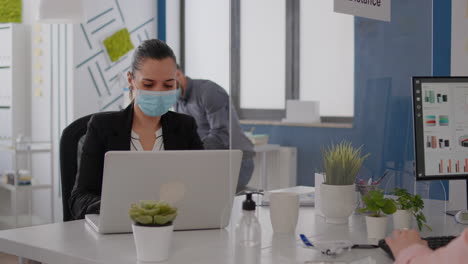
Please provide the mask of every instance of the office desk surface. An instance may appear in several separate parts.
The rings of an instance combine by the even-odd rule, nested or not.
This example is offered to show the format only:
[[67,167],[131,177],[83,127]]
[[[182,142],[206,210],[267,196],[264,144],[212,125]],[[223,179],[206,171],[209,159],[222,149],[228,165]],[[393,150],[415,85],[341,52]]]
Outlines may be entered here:
[[[84,264],[107,263],[120,264],[137,263],[134,243],[132,234],[101,235],[94,232],[84,221],[65,222],[10,230],[0,231],[0,252],[16,255],[50,264],[75,263]],[[314,208],[301,207],[300,214],[296,235],[279,235],[273,234],[269,216],[268,207],[257,209],[257,214],[262,226],[262,248],[261,253],[262,263],[313,263],[311,261],[333,261],[346,263],[370,256],[379,263],[393,263],[381,249],[364,249],[347,252],[336,258],[326,257],[316,250],[304,248],[298,238],[297,234],[304,233],[313,241],[342,240],[350,240],[354,243],[367,243],[366,230],[364,217],[360,215],[351,215],[349,225],[330,225],[325,223],[323,218],[314,214]],[[235,226],[240,216],[240,199],[236,198],[231,220],[233,224],[222,230],[188,231],[174,232],[169,263],[236,263],[233,244]],[[457,235],[464,229],[463,225],[455,224],[453,218],[443,215],[444,203],[439,201],[426,201],[426,207],[425,212],[429,219],[429,224],[435,230],[431,232],[423,232],[423,236],[448,235]],[[388,232],[392,230],[392,221],[389,221]]]

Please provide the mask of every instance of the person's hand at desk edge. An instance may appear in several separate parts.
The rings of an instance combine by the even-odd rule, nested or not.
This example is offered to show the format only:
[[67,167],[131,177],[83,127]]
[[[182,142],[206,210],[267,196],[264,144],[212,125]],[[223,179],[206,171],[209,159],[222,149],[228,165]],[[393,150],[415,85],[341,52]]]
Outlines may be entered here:
[[431,250],[428,246],[426,241],[422,240],[419,234],[416,230],[395,230],[393,233],[393,237],[387,237],[385,240],[395,257],[395,264],[417,264],[421,263],[428,264],[451,263],[449,264],[468,263],[468,229],[465,229],[462,234],[451,242],[446,247],[442,247],[436,250]]

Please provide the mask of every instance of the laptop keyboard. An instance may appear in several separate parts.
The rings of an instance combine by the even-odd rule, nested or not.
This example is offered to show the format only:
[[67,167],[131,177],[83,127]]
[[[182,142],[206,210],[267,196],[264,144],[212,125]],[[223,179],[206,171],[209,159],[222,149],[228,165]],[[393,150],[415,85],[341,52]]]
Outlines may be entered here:
[[[456,236],[439,236],[437,237],[430,237],[422,238],[422,239],[427,241],[428,243],[428,247],[434,250],[445,246],[451,242],[452,240],[456,238]],[[379,241],[378,246],[384,250],[393,261],[394,257],[389,247],[385,241],[384,239],[383,239]]]

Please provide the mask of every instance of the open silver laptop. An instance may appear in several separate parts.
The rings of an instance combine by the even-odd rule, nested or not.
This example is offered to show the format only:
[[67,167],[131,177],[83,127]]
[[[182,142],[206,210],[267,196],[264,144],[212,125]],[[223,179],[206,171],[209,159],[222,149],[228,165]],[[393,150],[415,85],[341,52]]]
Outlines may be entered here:
[[143,200],[165,200],[178,208],[178,215],[174,223],[175,230],[209,229],[222,228],[228,226],[243,153],[239,150],[202,150],[200,151],[173,151],[151,152],[111,151],[106,153],[105,158],[100,215],[85,215],[86,222],[100,233],[123,233],[132,232],[131,223],[128,213],[131,204]]

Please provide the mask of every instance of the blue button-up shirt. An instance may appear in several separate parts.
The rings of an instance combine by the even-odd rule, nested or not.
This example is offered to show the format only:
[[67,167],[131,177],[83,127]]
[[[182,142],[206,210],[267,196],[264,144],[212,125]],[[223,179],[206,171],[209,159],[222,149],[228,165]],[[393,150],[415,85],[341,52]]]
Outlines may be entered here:
[[[191,79],[187,77],[187,86],[184,94],[180,96],[174,108],[176,112],[187,114],[195,118],[198,128],[198,133],[206,149],[226,149],[230,148],[229,129],[231,125],[232,141],[232,148],[243,150],[244,154],[244,159],[253,157],[253,145],[243,132],[240,126],[236,111],[231,106],[229,96],[224,89],[217,84],[209,80]],[[231,107],[231,118],[229,112]]]

